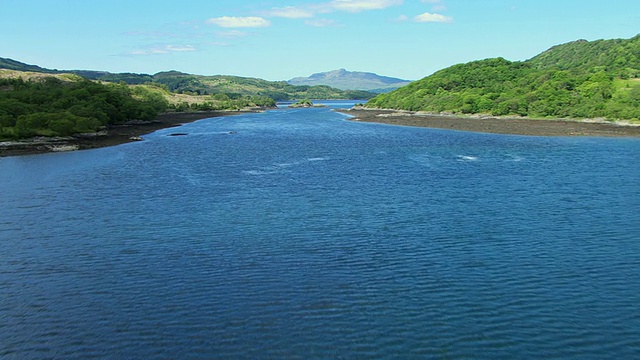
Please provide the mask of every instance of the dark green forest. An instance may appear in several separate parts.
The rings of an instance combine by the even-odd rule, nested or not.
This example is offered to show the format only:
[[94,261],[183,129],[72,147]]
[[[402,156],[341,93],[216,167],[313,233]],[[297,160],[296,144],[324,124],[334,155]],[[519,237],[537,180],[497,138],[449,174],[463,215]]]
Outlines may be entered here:
[[628,40],[601,40],[590,42],[583,40],[557,46],[529,60],[522,62],[514,62],[499,58],[482,60],[453,66],[387,94],[379,95],[367,103],[366,107],[422,111],[438,113],[512,115],[546,118],[595,118],[640,120],[640,35]]
[[73,82],[65,82],[52,76],[39,81],[25,81],[21,79],[0,79],[0,138],[20,138],[38,135],[45,136],[67,136],[75,133],[94,132],[105,126],[119,124],[135,119],[144,120],[153,120],[159,112],[166,111],[169,105],[163,96],[150,92],[140,92],[136,94],[129,86],[122,84],[103,84],[88,80]]
[[274,107],[277,103],[267,96],[246,96],[240,95],[232,97],[225,94],[195,97],[196,102],[171,104],[166,100],[172,96],[164,86],[158,84],[131,86],[122,82],[118,84],[98,82],[80,78],[74,81],[67,81],[51,76],[26,81],[19,78],[0,79],[0,139],[16,139],[34,136],[66,136],[78,133],[94,132],[110,125],[122,124],[132,120],[150,121],[155,119],[159,113],[169,111],[179,111],[183,112],[221,110],[237,110],[249,107]]

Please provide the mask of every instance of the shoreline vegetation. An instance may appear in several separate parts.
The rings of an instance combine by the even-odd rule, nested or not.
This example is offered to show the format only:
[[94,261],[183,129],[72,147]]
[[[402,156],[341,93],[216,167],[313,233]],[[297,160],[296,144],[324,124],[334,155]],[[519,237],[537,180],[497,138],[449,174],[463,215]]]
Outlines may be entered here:
[[[477,115],[467,116],[444,114],[431,114],[419,112],[354,107],[350,109],[339,109],[335,111],[351,116],[350,121],[355,121],[393,125],[488,133],[536,136],[581,136],[604,137],[640,137],[640,125],[592,120],[542,119],[482,116]],[[94,134],[80,134],[75,136],[50,138],[40,137],[21,140],[0,142],[0,157],[39,154],[64,151],[85,150],[118,145],[130,142],[144,140],[142,136],[161,129],[175,127],[202,119],[266,111],[266,108],[254,108],[235,111],[172,112],[161,114],[153,121],[134,121],[121,125],[111,126],[105,130]]]
[[201,119],[240,113],[244,110],[257,111],[277,107],[276,101],[300,100],[289,107],[318,108],[310,99],[371,99],[364,104],[338,111],[353,116],[352,121],[359,121],[475,132],[546,136],[640,137],[640,34],[632,38],[590,41],[580,40],[556,46],[526,61],[509,61],[503,58],[491,58],[451,66],[393,91],[377,95],[363,91],[344,91],[324,85],[297,86],[286,83],[231,76],[202,76],[173,71],[161,72],[154,75],[84,71],[70,73],[33,66],[0,57],[0,156],[20,155],[95,148],[142,140],[141,136],[157,130]]
[[471,115],[467,116],[454,114],[436,114],[421,112],[354,107],[356,108],[340,110],[338,111],[353,117],[348,120],[392,125],[433,128],[451,130],[474,132],[517,135],[540,136],[580,136],[603,137],[640,137],[640,125],[623,122],[612,122],[596,119],[538,119],[523,117],[498,117],[486,115]]
[[136,141],[142,141],[145,135],[164,128],[178,127],[184,124],[208,118],[260,112],[266,110],[262,108],[251,108],[251,109],[219,111],[175,112],[164,113],[159,115],[152,121],[133,121],[120,125],[110,126],[104,130],[96,133],[81,134],[65,137],[37,137],[12,141],[0,141],[0,157],[39,154],[57,152],[94,149],[99,148],[113,146]]

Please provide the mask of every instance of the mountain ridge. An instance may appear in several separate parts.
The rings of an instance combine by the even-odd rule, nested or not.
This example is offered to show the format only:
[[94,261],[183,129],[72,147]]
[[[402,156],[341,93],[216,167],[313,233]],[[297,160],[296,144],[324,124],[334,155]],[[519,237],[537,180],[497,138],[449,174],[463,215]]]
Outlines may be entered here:
[[35,65],[26,64],[12,59],[0,57],[0,69],[51,74],[74,74],[88,79],[115,83],[124,82],[130,85],[138,85],[152,83],[164,85],[170,91],[181,94],[209,95],[226,94],[232,98],[240,96],[266,96],[278,101],[308,99],[369,99],[376,95],[368,91],[350,90],[344,90],[321,85],[316,86],[304,85],[293,85],[283,81],[269,81],[263,79],[228,75],[215,75],[211,76],[190,74],[174,70],[162,71],[153,75],[132,73],[113,73],[105,71],[89,70],[64,70],[48,69]]
[[348,71],[343,68],[325,72],[315,73],[307,77],[297,77],[287,81],[294,85],[324,85],[329,86],[343,90],[364,90],[379,93],[388,92],[408,84],[412,81],[393,77],[383,76],[369,72]]

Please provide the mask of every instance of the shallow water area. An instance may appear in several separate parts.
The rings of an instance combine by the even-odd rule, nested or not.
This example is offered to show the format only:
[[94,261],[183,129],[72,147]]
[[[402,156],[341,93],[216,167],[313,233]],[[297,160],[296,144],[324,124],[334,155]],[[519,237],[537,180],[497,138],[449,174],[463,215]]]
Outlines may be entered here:
[[272,110],[265,113],[207,119],[150,134],[141,142],[79,152],[0,158],[0,182],[5,185],[0,203],[0,358],[53,358],[487,358],[626,359],[640,355],[640,242],[639,139],[539,137],[484,134],[350,122],[330,107],[345,107],[349,102],[328,102],[329,108]]

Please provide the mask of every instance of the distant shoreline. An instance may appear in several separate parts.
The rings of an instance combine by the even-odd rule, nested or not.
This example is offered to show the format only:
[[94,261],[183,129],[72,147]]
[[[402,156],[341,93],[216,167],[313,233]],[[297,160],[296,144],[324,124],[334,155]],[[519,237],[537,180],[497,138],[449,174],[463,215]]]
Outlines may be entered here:
[[263,111],[265,109],[249,109],[251,110],[231,111],[176,112],[160,114],[155,120],[147,122],[131,122],[127,124],[108,127],[105,131],[96,134],[59,138],[44,138],[26,139],[18,141],[0,141],[0,157],[39,154],[55,152],[92,149],[112,146],[142,140],[142,136],[161,129],[175,127],[202,119]]
[[425,114],[412,112],[374,109],[362,109],[343,109],[338,112],[353,116],[350,120],[357,121],[395,125],[443,129],[487,133],[538,136],[582,136],[605,137],[640,137],[640,126],[603,122],[595,122],[575,120],[541,120],[526,118],[502,118],[478,116],[463,117],[452,115]]

